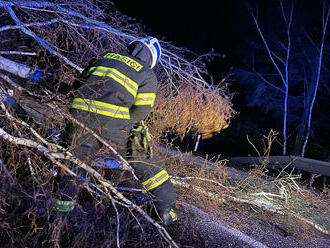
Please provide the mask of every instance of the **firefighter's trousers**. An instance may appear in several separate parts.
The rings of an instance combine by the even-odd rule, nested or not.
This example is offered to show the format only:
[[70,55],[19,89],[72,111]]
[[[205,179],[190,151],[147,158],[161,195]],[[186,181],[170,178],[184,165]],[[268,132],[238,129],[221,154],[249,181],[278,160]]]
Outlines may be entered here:
[[[116,129],[113,123],[109,128],[109,123],[105,120],[98,120],[88,126],[97,134],[107,141],[125,158],[132,161],[138,161],[130,163],[134,170],[136,175],[146,189],[149,191],[157,211],[163,210],[175,204],[176,198],[172,184],[170,181],[169,176],[157,156],[147,159],[141,157],[127,156],[127,146],[129,138],[129,130],[124,128]],[[102,146],[98,140],[89,133],[79,127],[71,125],[67,130],[68,135],[72,137],[71,145],[74,155],[82,161],[90,161],[95,158],[97,153]]]

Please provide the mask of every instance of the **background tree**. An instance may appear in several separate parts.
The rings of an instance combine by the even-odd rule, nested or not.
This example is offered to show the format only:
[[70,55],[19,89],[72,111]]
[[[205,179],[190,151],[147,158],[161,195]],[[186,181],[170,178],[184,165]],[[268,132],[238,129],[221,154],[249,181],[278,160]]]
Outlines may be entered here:
[[[286,3],[279,0],[275,6],[277,10],[274,15],[265,17],[256,12],[252,13],[252,18],[261,40],[253,43],[255,54],[252,61],[252,70],[236,69],[236,74],[241,84],[249,85],[249,95],[246,99],[250,107],[257,106],[267,115],[282,116],[283,149],[281,154],[286,155],[288,144],[290,153],[304,156],[308,140],[315,127],[322,124],[319,120],[324,113],[321,108],[313,112],[315,104],[318,100],[317,93],[319,88],[325,88],[328,76],[327,72],[328,60],[323,58],[328,36],[326,32],[329,6],[326,1],[307,4],[293,1]],[[317,21],[305,17],[313,14],[318,17]],[[326,91],[322,91],[319,97],[326,97]],[[315,113],[314,118],[313,126],[311,112]]]

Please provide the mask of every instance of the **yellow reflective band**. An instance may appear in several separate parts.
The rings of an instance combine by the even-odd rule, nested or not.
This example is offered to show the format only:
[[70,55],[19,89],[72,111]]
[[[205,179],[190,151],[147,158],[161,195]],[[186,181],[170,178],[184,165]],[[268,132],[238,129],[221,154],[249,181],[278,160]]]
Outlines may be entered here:
[[133,104],[134,105],[151,105],[151,107],[153,107],[155,102],[156,94],[154,93],[138,93]]
[[117,70],[116,69],[102,66],[98,66],[96,67],[91,67],[88,72],[88,74],[94,75],[102,77],[109,77],[116,81],[116,82],[120,84],[130,93],[135,97],[136,97],[137,92],[138,88],[138,84]]
[[60,212],[69,212],[73,210],[75,206],[75,201],[67,201],[57,200],[54,208],[56,208],[54,209]]
[[124,63],[130,67],[136,70],[136,71],[140,71],[143,67],[141,64],[129,57],[114,53],[107,53],[104,57],[104,58],[116,60],[120,61]]
[[172,208],[169,212],[169,214],[172,218],[173,221],[176,221],[178,219],[177,215],[173,209]]
[[129,110],[127,107],[123,107],[103,102],[87,99],[79,98],[75,98],[74,97],[73,102],[71,107],[73,108],[91,112],[94,113],[111,117],[123,119],[130,119]]
[[151,178],[150,178],[141,184],[146,187],[147,190],[150,190],[155,188],[159,186],[163,183],[169,179],[169,176],[165,170],[163,170],[161,171]]
[[56,203],[57,205],[70,206],[75,205],[75,201],[65,201],[57,200]]

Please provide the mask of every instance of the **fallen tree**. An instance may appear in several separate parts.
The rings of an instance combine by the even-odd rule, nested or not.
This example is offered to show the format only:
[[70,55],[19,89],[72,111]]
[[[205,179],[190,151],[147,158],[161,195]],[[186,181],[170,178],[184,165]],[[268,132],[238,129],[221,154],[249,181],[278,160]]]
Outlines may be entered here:
[[[65,120],[70,120],[94,135],[104,146],[105,153],[111,153],[121,164],[122,169],[126,170],[138,182],[130,165],[108,142],[70,116],[68,109],[70,105],[69,93],[72,86],[92,58],[98,56],[107,50],[120,51],[132,40],[146,35],[141,26],[115,10],[111,2],[91,1],[87,0],[75,1],[4,1],[0,0],[2,26],[0,32],[2,41],[0,45],[0,87],[1,113],[3,117],[0,122],[1,167],[6,176],[1,179],[1,197],[0,210],[3,215],[1,239],[14,247],[27,243],[36,246],[46,244],[59,247],[65,244],[82,247],[106,245],[119,245],[129,242],[123,229],[131,229],[127,232],[137,240],[137,244],[147,238],[146,230],[153,234],[151,225],[158,231],[158,235],[152,234],[155,243],[167,242],[172,247],[178,246],[165,228],[155,221],[130,197],[118,190],[122,178],[108,178],[106,172],[76,158],[67,150],[58,144],[57,136],[65,127]],[[162,84],[158,91],[158,97],[153,113],[146,118],[156,143],[167,139],[167,132],[183,137],[189,131],[198,132],[208,135],[218,132],[227,127],[235,112],[232,108],[231,101],[232,95],[228,92],[225,79],[216,86],[210,84],[204,79],[207,74],[206,66],[201,59],[216,56],[211,54],[200,57],[185,49],[176,47],[165,41],[160,41],[164,52],[160,64],[156,69],[157,77]],[[82,190],[87,188],[88,194],[82,197],[85,203],[90,195],[94,204],[89,208],[80,205],[81,214],[65,217],[57,216],[51,208],[51,196],[55,183],[57,173],[71,175]],[[89,218],[82,218],[83,213],[96,214],[97,225]],[[77,166],[88,172],[88,178],[83,177],[76,171]],[[144,235],[132,234],[136,225]],[[105,211],[108,205],[113,207],[109,213]],[[39,231],[46,228],[51,232]],[[145,190],[131,188],[139,192]],[[201,111],[204,107],[208,112]]]

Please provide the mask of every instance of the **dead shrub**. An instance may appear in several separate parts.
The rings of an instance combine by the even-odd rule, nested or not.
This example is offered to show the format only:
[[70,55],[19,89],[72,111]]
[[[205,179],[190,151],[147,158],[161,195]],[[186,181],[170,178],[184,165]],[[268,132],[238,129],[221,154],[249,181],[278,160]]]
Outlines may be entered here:
[[158,140],[167,130],[174,131],[182,140],[188,132],[201,133],[203,138],[209,138],[212,134],[217,133],[228,127],[231,119],[236,113],[231,104],[231,94],[223,94],[227,91],[226,86],[218,87],[210,87],[202,85],[191,86],[186,82],[182,82],[176,90],[169,90],[169,88],[165,86],[161,86],[159,90],[153,112],[148,119],[151,124],[151,130],[155,140]]

